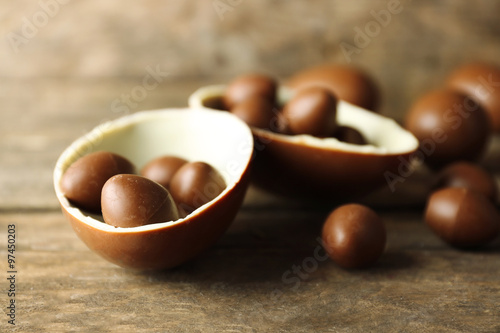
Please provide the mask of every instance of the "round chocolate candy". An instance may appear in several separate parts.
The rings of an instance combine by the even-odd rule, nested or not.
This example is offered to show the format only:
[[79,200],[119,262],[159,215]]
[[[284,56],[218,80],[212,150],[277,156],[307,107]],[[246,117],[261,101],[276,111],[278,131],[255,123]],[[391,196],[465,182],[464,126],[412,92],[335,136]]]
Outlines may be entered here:
[[470,63],[459,68],[451,74],[447,81],[447,86],[453,89],[461,92],[467,95],[483,107],[490,117],[494,131],[500,132],[500,68],[489,64],[481,63]]
[[379,102],[379,92],[375,83],[368,75],[358,68],[338,65],[327,64],[321,65],[303,70],[291,77],[287,85],[296,90],[302,89],[306,87],[315,86],[323,87],[329,90],[340,99],[373,111],[377,109]]
[[478,159],[483,152],[490,138],[491,130],[487,114],[478,104],[468,97],[460,93],[449,90],[438,90],[426,94],[413,105],[406,118],[406,127],[420,140],[420,149],[425,155],[425,162],[433,168],[438,168],[455,161],[462,160],[473,161]]
[[106,182],[102,190],[101,202],[103,218],[106,223],[118,227],[135,227],[150,224],[177,220],[179,216],[176,205],[168,191],[161,185],[147,178],[137,175],[121,174],[112,177]]
[[273,120],[277,117],[273,111],[274,107],[273,103],[266,98],[261,96],[253,96],[233,106],[229,111],[241,119],[249,125],[255,127],[263,129],[271,129],[273,122]]
[[442,239],[450,245],[462,248],[469,248],[484,245],[491,241],[498,235],[500,226],[500,216],[493,204],[483,195],[470,189],[450,187],[436,191],[429,197],[425,213],[425,220],[428,226]]
[[435,188],[458,187],[464,187],[473,190],[482,194],[495,203],[497,196],[497,186],[494,177],[478,165],[468,162],[461,161],[449,165],[442,170],[440,172],[437,177]]
[[184,165],[176,172],[170,184],[170,191],[174,199],[181,208],[187,213],[189,213],[214,199],[226,188],[226,184],[221,174],[214,168],[210,165],[204,162],[192,162]]
[[325,137],[334,132],[337,126],[336,120],[337,100],[328,90],[320,87],[309,87],[297,91],[290,101],[285,104],[282,112],[285,119],[292,134],[306,134],[318,137]]
[[382,254],[385,248],[386,240],[386,230],[383,222],[379,216],[372,210],[365,206],[357,204],[349,204],[338,207],[327,218],[322,230],[322,239],[326,250],[331,258],[340,266],[346,268],[364,268],[376,262]]
[[333,135],[333,137],[337,138],[340,141],[352,144],[361,145],[366,145],[367,143],[366,139],[363,136],[360,132],[355,129],[351,127],[345,126],[339,126],[335,131]]
[[61,187],[62,191],[68,200],[80,208],[97,213],[101,211],[101,191],[103,186],[108,179],[116,174],[129,173],[135,173],[135,166],[127,159],[119,155],[110,152],[100,151],[83,156],[72,164],[65,172],[61,180]]
[[141,175],[154,181],[160,184],[168,189],[171,180],[178,169],[188,162],[187,160],[174,156],[161,156],[147,163],[141,170]]
[[276,97],[277,84],[275,80],[267,76],[258,74],[249,74],[238,77],[230,83],[226,89],[223,99],[224,104],[229,111],[236,105],[245,100],[252,97],[259,96],[266,99],[273,104],[274,104]]

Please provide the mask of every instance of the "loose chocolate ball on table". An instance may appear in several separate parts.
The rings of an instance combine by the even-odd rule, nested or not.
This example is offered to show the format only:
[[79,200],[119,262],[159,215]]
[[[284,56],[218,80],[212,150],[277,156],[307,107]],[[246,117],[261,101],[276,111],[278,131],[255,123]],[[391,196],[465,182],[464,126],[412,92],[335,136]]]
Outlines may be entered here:
[[491,130],[487,114],[478,104],[468,97],[455,91],[447,90],[437,90],[429,93],[420,98],[411,108],[406,118],[406,128],[415,135],[420,142],[420,150],[425,154],[425,162],[433,168],[440,168],[447,164],[460,160],[475,161],[481,156],[489,141]]
[[338,98],[372,111],[377,109],[379,102],[379,92],[377,87],[371,77],[361,70],[353,67],[329,64],[325,64],[303,70],[298,72],[289,79],[287,86],[295,90],[299,90],[306,87],[315,86],[319,86],[327,89]]
[[492,203],[483,195],[475,191],[464,188],[455,188],[451,187],[436,191],[429,197],[426,208],[425,215],[425,220],[428,226],[442,239],[450,245],[461,248],[472,248],[484,245],[496,238],[499,232],[500,224],[500,215]]
[[285,105],[282,112],[287,123],[288,127],[292,134],[306,134],[318,137],[325,137],[331,135],[337,127],[336,117],[337,113],[337,98],[327,90],[320,87],[309,87],[297,91],[294,95]]
[[141,175],[154,181],[155,181],[163,186],[168,189],[171,180],[178,169],[188,162],[187,160],[174,156],[162,156],[148,162],[141,170]]
[[249,74],[238,77],[230,83],[226,89],[223,99],[224,104],[228,110],[230,110],[239,103],[252,97],[259,96],[266,99],[274,105],[276,97],[277,84],[275,80],[267,76],[259,74]]
[[107,180],[116,174],[127,173],[135,173],[135,166],[127,159],[119,155],[110,152],[100,151],[83,156],[72,164],[66,171],[62,177],[61,182],[61,189],[68,200],[80,208],[96,213],[100,213],[101,209],[101,190]]
[[434,189],[450,187],[464,187],[482,194],[494,203],[497,197],[497,186],[494,177],[478,165],[468,162],[461,161],[461,162],[452,163],[440,171],[437,177]]
[[500,67],[484,63],[470,63],[459,68],[451,74],[446,82],[447,86],[468,96],[482,106],[490,117],[494,132],[500,132]]
[[363,136],[360,132],[355,129],[351,127],[345,126],[339,126],[335,131],[333,135],[333,137],[337,138],[340,141],[352,144],[361,145],[366,145],[367,143],[366,139]]
[[102,190],[101,202],[103,218],[106,223],[118,227],[135,227],[150,224],[177,220],[179,216],[176,205],[168,191],[161,185],[147,178],[137,175],[121,174],[112,177],[106,182]]
[[196,209],[216,198],[226,188],[226,184],[221,174],[214,168],[210,165],[204,162],[192,162],[184,165],[176,172],[170,184],[170,191],[175,201],[186,213],[190,213]]
[[346,268],[363,268],[372,265],[377,261],[384,251],[386,242],[386,232],[384,224],[380,217],[372,210],[365,206],[357,204],[347,204],[335,209],[327,218],[322,230],[322,239],[326,250],[331,258],[340,266]]
[[271,129],[274,120],[277,116],[274,111],[274,104],[265,97],[259,96],[253,96],[233,106],[229,111],[241,119],[249,125],[255,127],[263,129]]

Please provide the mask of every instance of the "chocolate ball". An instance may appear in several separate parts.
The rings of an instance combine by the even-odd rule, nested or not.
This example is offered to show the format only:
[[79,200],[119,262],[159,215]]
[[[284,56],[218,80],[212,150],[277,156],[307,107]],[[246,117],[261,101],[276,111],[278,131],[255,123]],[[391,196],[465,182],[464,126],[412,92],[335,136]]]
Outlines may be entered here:
[[325,137],[334,132],[337,126],[336,120],[337,104],[337,99],[326,89],[319,87],[309,87],[304,89],[297,91],[293,97],[285,105],[283,109],[283,116],[286,120],[288,127],[292,134],[306,134],[318,137]]
[[333,65],[322,65],[303,70],[292,76],[286,84],[294,90],[298,90],[312,86],[319,86],[327,89],[338,98],[372,111],[377,109],[379,102],[379,92],[375,83],[365,72],[357,68],[347,66]]
[[161,185],[147,178],[137,175],[121,174],[112,177],[106,182],[102,190],[101,202],[103,218],[106,223],[118,227],[135,227],[150,224],[177,220],[179,216],[176,206],[169,192]]
[[107,180],[114,175],[124,173],[135,173],[135,166],[127,159],[119,155],[110,152],[100,151],[83,156],[72,164],[66,171],[62,177],[61,182],[61,189],[70,202],[82,209],[97,213],[101,212],[101,190]]
[[170,181],[179,168],[188,162],[187,160],[174,156],[162,156],[148,162],[141,170],[141,175],[154,181],[160,184],[168,189]]
[[360,132],[355,129],[351,127],[345,126],[339,126],[335,131],[333,135],[333,137],[337,138],[340,141],[352,144],[359,145],[366,145],[367,143],[366,139],[363,136]]
[[251,97],[259,96],[266,99],[273,104],[274,104],[276,97],[277,84],[275,80],[267,76],[258,74],[249,74],[238,77],[230,83],[226,89],[223,99],[224,104],[228,110],[230,110],[239,103]]
[[500,69],[499,67],[483,63],[470,63],[459,68],[451,74],[446,83],[448,87],[458,91],[468,96],[480,104],[489,115],[492,123],[492,127],[495,132],[500,132]]
[[498,235],[500,224],[500,216],[491,202],[483,195],[475,191],[464,188],[455,188],[451,187],[435,191],[428,200],[425,212],[425,220],[427,224],[439,237],[452,246],[463,248],[470,248],[484,245],[491,241]]
[[226,184],[221,174],[214,168],[210,165],[204,162],[192,162],[184,165],[176,172],[170,184],[170,191],[174,199],[177,203],[187,213],[189,213],[214,199],[226,188]]
[[377,214],[372,210],[365,206],[357,204],[348,204],[337,208],[328,216],[322,230],[322,239],[326,250],[331,258],[340,266],[346,268],[363,268],[374,264],[382,254],[385,248],[386,240],[386,230],[383,222]]
[[471,163],[462,161],[451,164],[441,170],[437,177],[436,183],[434,188],[459,187],[467,188],[482,194],[494,203],[497,197],[497,186],[494,177],[478,165]]
[[255,96],[247,99],[233,106],[230,110],[230,112],[237,116],[249,125],[255,127],[263,129],[269,129],[272,125],[273,119],[277,117],[274,112],[274,107],[273,103],[266,98],[261,96]]
[[460,93],[449,90],[438,90],[429,93],[420,98],[411,108],[406,119],[406,127],[420,140],[420,150],[425,154],[425,162],[433,168],[438,168],[450,163],[461,160],[474,161],[478,159],[485,149],[490,138],[491,130],[487,114],[478,104],[468,97]]

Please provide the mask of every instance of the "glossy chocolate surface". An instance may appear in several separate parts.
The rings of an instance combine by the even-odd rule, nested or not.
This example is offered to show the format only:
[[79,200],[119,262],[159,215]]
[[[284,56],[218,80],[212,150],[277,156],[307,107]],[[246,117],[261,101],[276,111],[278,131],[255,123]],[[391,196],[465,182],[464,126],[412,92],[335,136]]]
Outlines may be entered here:
[[274,104],[266,98],[261,96],[255,96],[247,99],[233,106],[229,111],[241,119],[250,126],[265,129],[271,129],[274,120],[277,116],[277,112],[274,112]]
[[150,179],[160,184],[168,189],[170,182],[172,178],[179,168],[188,162],[187,160],[174,156],[162,156],[152,160],[145,165],[141,170],[141,175]]
[[483,195],[474,191],[464,188],[445,188],[435,192],[429,197],[425,213],[425,220],[428,226],[442,239],[449,244],[457,247],[466,248],[477,247],[486,244],[496,238],[499,232],[500,224],[500,215],[492,203]]
[[292,76],[288,81],[287,85],[293,89],[297,90],[311,86],[320,86],[329,89],[338,98],[372,111],[377,109],[379,102],[379,92],[377,87],[373,80],[368,75],[358,68],[346,66],[334,65],[322,65],[310,68],[299,72]]
[[161,185],[147,178],[141,176],[128,174],[120,174],[112,177],[106,182],[102,190],[101,201],[103,218],[106,223],[116,227],[120,227],[124,228],[141,226],[149,224],[178,220],[179,216],[176,206],[167,190]]
[[218,171],[208,164],[203,162],[192,162],[186,164],[180,168],[174,176],[170,184],[170,191],[176,203],[180,206],[187,212],[192,211],[213,200],[225,189],[226,185],[225,181]]
[[420,141],[421,149],[425,154],[425,162],[434,168],[438,168],[450,163],[461,160],[475,161],[482,155],[489,141],[491,130],[487,114],[480,106],[468,97],[460,93],[450,90],[437,90],[429,93],[420,98],[411,108],[406,118],[406,126]]
[[114,175],[124,173],[134,173],[135,169],[134,165],[124,157],[110,152],[100,151],[83,156],[72,164],[65,172],[61,180],[61,188],[66,197],[73,203],[80,208],[93,212],[100,213],[101,209],[101,190],[107,180]]
[[265,98],[269,101],[275,103],[277,84],[275,80],[267,76],[259,74],[247,74],[239,77],[232,81],[228,86],[225,92],[223,99],[225,107],[230,110],[237,104],[251,97],[258,96]]
[[336,113],[337,99],[327,90],[320,87],[307,87],[296,92],[292,98],[285,105],[282,112],[289,129],[292,134],[306,134],[318,137],[325,137],[334,132],[337,127],[336,118]]
[[463,66],[454,71],[447,80],[447,86],[467,95],[481,105],[491,118],[492,126],[495,132],[500,132],[500,68],[486,63],[472,63]]
[[481,193],[493,202],[495,202],[497,197],[497,186],[494,177],[478,165],[469,162],[465,162],[457,162],[449,165],[439,172],[436,181],[435,188],[456,187],[463,187]]
[[328,216],[322,230],[322,237],[325,248],[331,258],[339,265],[345,268],[363,268],[372,265],[377,261],[384,251],[386,242],[386,232],[384,223],[376,213],[368,207],[357,204],[347,204],[336,209]]

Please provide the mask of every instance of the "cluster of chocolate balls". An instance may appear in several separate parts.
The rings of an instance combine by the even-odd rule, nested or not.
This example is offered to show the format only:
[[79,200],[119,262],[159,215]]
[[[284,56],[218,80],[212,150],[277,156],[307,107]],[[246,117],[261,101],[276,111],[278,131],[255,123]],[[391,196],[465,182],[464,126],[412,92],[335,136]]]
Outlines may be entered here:
[[406,117],[406,126],[420,141],[419,152],[426,164],[438,173],[436,187],[440,188],[429,196],[425,212],[425,221],[435,233],[449,244],[459,247],[476,247],[486,244],[496,238],[500,229],[500,216],[495,206],[497,195],[497,186],[494,178],[477,163],[487,148],[491,137],[496,132],[500,132],[500,69],[486,64],[475,63],[462,66],[452,73],[446,81],[443,88],[429,92],[414,103]]
[[226,187],[225,181],[219,172],[212,166],[204,162],[191,162],[175,156],[161,156],[152,160],[142,168],[139,175],[135,172],[136,168],[127,158],[111,152],[99,151],[84,156],[75,161],[65,172],[61,181],[61,187],[64,194],[69,201],[79,208],[97,214],[102,214],[105,223],[118,227],[134,227],[143,225],[177,220],[185,217],[196,209],[216,198]]
[[224,108],[243,120],[251,127],[269,130],[277,133],[289,135],[309,135],[322,138],[333,137],[341,141],[359,145],[367,144],[361,133],[354,128],[338,125],[337,120],[337,107],[338,99],[330,89],[317,85],[310,86],[296,90],[290,100],[281,106],[277,98],[278,84],[273,78],[259,74],[249,74],[238,77],[229,84],[223,97],[223,104]]

